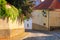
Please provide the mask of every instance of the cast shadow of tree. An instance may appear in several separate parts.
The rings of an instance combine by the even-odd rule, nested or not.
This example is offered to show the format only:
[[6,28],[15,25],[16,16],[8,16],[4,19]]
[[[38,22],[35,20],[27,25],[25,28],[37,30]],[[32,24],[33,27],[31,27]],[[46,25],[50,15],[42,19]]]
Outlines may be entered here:
[[[39,34],[40,33],[47,34],[47,36],[41,35],[43,36],[38,36],[32,37],[28,37],[22,40],[60,40],[60,39],[59,39],[52,33],[51,32],[53,31],[44,31],[42,30],[38,31],[34,30],[36,31],[32,30],[29,30],[25,32],[29,32]],[[33,35],[32,34],[32,36],[33,36]]]
[[42,33],[50,35],[52,31],[41,30],[37,31],[39,30],[25,30],[25,32],[36,33]]

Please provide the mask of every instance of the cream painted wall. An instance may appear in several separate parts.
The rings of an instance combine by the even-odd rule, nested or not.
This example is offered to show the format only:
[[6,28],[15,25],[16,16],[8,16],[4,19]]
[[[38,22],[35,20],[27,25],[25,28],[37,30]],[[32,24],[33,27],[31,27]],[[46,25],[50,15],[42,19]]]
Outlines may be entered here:
[[60,26],[60,9],[55,9],[57,10],[51,11],[49,13],[49,26],[53,26],[57,27]]
[[22,22],[22,25],[20,21],[19,23],[16,19],[13,23],[12,20],[9,20],[8,25],[9,23],[9,29],[15,29],[24,28],[24,22]]
[[4,19],[0,19],[0,38],[4,38],[2,39],[6,38],[10,38],[11,36],[11,38],[17,35],[20,35],[24,33],[25,32],[24,27],[24,23],[22,21],[22,24],[16,20],[13,22],[11,21],[13,20],[9,20],[7,23],[7,19],[3,20]]
[[49,13],[46,9],[47,17],[45,17],[41,14],[43,14],[42,11],[43,10],[34,10],[32,13],[32,22],[36,24],[44,26],[43,23],[46,23],[45,27],[49,28],[49,26],[53,26],[56,27],[60,26],[60,9],[57,9],[53,11],[49,11]]
[[9,29],[8,24],[6,20],[5,18],[5,20],[1,19],[0,20],[0,29]]
[[46,11],[47,13],[47,17],[44,17],[42,11],[43,10],[34,10],[32,13],[32,22],[36,24],[44,26],[43,23],[46,23],[45,27],[48,27],[48,11]]
[[0,29],[15,29],[24,28],[24,22],[21,23],[23,24],[19,23],[16,19],[13,23],[12,20],[8,20],[10,21],[7,23],[7,19],[3,20],[4,19],[0,19]]

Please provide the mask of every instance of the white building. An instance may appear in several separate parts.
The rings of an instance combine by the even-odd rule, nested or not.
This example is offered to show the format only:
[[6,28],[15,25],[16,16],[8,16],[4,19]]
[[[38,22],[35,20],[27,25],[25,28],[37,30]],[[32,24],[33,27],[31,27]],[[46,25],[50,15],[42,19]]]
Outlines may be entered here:
[[24,20],[24,25],[25,29],[32,29],[32,18]]

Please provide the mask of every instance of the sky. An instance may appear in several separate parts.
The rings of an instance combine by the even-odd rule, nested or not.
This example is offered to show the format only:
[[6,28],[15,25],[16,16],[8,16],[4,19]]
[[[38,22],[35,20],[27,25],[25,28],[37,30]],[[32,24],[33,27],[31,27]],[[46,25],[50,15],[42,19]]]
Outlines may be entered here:
[[[36,0],[36,4],[35,2],[36,6],[40,4],[40,0]],[[44,0],[41,0],[42,3]]]
[[40,0],[43,2],[45,0]]
[[36,0],[36,4],[35,2],[36,6],[40,4],[40,0]]

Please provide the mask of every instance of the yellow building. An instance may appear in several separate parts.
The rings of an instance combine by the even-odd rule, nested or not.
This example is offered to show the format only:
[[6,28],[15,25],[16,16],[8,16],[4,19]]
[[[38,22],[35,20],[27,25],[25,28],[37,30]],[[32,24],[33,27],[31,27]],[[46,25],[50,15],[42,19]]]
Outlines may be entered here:
[[42,2],[41,3],[41,4],[35,7],[33,12],[32,13],[32,21],[33,19],[32,23],[33,21],[33,25],[32,29],[37,30],[52,30],[56,28],[60,28],[60,1],[58,0],[46,0]]

